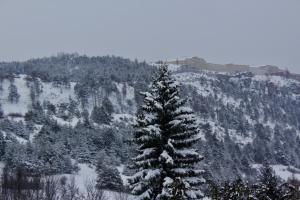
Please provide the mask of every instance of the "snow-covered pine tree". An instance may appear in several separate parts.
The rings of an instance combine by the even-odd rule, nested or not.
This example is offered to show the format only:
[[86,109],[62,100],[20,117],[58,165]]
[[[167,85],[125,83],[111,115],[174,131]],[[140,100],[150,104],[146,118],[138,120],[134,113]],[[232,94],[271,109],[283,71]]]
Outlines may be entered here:
[[130,182],[132,193],[140,200],[173,200],[200,199],[203,195],[199,187],[205,180],[202,178],[203,170],[196,169],[195,164],[204,159],[191,146],[199,140],[199,132],[195,117],[191,109],[185,107],[186,100],[180,99],[179,94],[179,85],[171,76],[166,65],[162,65],[159,69],[159,73],[157,77],[153,82],[149,92],[143,93],[144,97],[144,104],[141,108],[141,112],[137,117],[133,141],[138,145],[137,151],[138,155],[133,159],[134,167],[138,172],[130,178]]
[[279,189],[279,183],[277,178],[273,170],[267,161],[265,161],[262,168],[260,170],[259,182],[256,189],[255,193],[255,197],[260,200],[279,199],[281,199],[281,193]]

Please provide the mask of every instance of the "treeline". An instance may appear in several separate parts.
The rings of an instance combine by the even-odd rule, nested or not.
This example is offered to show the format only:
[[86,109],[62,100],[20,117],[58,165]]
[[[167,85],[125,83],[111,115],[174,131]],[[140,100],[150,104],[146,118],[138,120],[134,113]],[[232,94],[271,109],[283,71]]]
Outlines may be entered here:
[[251,184],[246,181],[244,181],[240,178],[234,181],[230,182],[228,181],[222,184],[214,182],[210,182],[209,187],[209,196],[214,200],[300,200],[300,181],[294,177],[289,178],[287,182],[283,182],[278,178],[277,178],[272,169],[268,164],[264,164],[257,178],[257,182]]
[[97,76],[98,78],[102,78],[119,82],[133,82],[137,80],[144,81],[150,81],[155,69],[154,67],[149,65],[145,62],[140,62],[136,60],[132,61],[131,60],[115,56],[103,56],[89,57],[85,55],[81,56],[77,54],[67,54],[63,53],[56,56],[33,59],[23,62],[12,62],[6,63],[4,62],[0,63],[0,79],[10,77],[14,74],[24,74],[39,78],[45,82],[55,82],[58,84],[65,84],[71,81],[76,82],[80,82],[85,76]]
[[118,188],[120,189],[113,192],[106,191],[104,187],[100,184],[101,182],[86,181],[84,188],[79,189],[78,185],[76,185],[75,178],[71,178],[69,179],[64,176],[60,177],[47,176],[43,176],[38,173],[20,168],[13,170],[5,167],[1,176],[0,195],[0,200],[106,200],[110,199],[119,200],[128,200],[129,195],[122,190],[126,189]]

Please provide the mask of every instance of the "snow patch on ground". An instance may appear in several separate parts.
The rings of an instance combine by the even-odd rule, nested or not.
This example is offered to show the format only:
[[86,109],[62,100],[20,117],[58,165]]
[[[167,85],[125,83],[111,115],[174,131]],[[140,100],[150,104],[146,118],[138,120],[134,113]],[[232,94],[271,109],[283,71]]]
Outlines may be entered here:
[[169,71],[174,72],[174,71],[178,71],[180,69],[181,65],[172,64],[168,64],[168,67]]
[[75,174],[63,174],[53,176],[56,178],[66,177],[69,181],[73,179],[74,178],[75,183],[81,193],[86,193],[86,184],[88,184],[90,182],[96,182],[97,176],[97,174],[94,166],[91,166],[87,164],[78,164],[78,167],[81,169]]
[[69,103],[69,97],[73,98],[74,99],[76,98],[74,90],[76,83],[72,82],[70,83],[70,87],[62,86],[53,86],[53,84],[51,83],[42,83],[42,89],[43,91],[40,96],[39,99],[41,103],[46,100],[51,102],[51,103],[56,105],[62,103]]
[[290,167],[291,170],[290,171],[288,166],[280,165],[272,165],[272,167],[276,174],[277,175],[281,178],[286,181],[293,176],[293,172],[292,174],[291,169],[292,171],[296,171],[297,173],[294,174],[296,178],[300,180],[300,169],[294,168],[295,167]]
[[[173,64],[169,63],[168,65],[167,63],[168,69],[169,71],[174,72],[179,70],[182,65]],[[149,63],[149,64],[158,68],[163,64],[153,63]]]
[[235,130],[229,129],[231,130],[227,130],[229,131],[229,135],[232,140],[236,142],[235,143],[243,145],[245,145],[249,143],[252,143],[253,142],[253,138],[249,136],[245,136],[240,133],[239,133]]
[[209,95],[209,94],[213,94],[213,92],[212,88],[209,84],[209,82],[205,82],[205,86],[202,82],[201,77],[206,79],[204,80],[207,80],[208,77],[204,74],[192,73],[185,72],[187,73],[179,73],[174,75],[174,78],[182,84],[192,86],[197,89],[198,94],[200,94],[205,97]]
[[128,180],[129,178],[130,177],[123,174],[125,166],[126,165],[119,165],[121,166],[117,167],[118,172],[119,171],[123,184],[124,185],[126,186],[129,185]]
[[127,122],[125,121],[129,122],[133,122],[135,120],[135,116],[130,114],[113,114],[113,120],[117,122],[125,122],[123,121]]
[[58,124],[68,126],[75,127],[79,121],[79,119],[75,117],[74,117],[70,120],[69,121],[65,121],[64,119],[54,116],[50,116],[55,120],[56,120]]

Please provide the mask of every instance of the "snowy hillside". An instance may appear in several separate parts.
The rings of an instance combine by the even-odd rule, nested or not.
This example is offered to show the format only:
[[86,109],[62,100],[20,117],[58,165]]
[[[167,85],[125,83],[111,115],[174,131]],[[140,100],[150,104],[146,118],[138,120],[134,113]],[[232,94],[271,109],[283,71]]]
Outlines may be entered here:
[[[237,109],[242,106],[244,101],[243,96],[238,97],[233,94],[227,93],[222,90],[223,89],[215,86],[220,83],[220,79],[218,79],[218,74],[212,73],[202,73],[184,72],[182,73],[177,73],[174,75],[178,81],[186,87],[192,87],[195,92],[202,97],[206,97],[213,96],[218,103],[230,108],[231,109]],[[270,84],[275,87],[279,89],[287,89],[295,87],[299,88],[300,82],[294,80],[290,80],[279,76],[270,76],[256,75],[250,78],[241,76],[242,77],[231,77],[226,80],[228,84],[235,84],[239,87],[243,87],[242,82],[243,80],[252,81],[248,88],[242,88],[243,92],[247,90],[252,93],[259,92],[261,91],[256,91],[256,85],[261,85]],[[243,114],[243,118],[245,118],[247,124],[252,125],[259,123],[263,124],[273,129],[275,128],[276,124],[281,122],[273,119],[266,120],[262,117],[266,114],[262,112],[264,110],[264,106],[269,106],[263,104],[263,102],[255,107],[259,107],[260,116],[254,120],[250,115],[245,112]],[[238,132],[234,129],[229,129],[229,134],[235,142],[244,145],[252,142],[254,136],[251,137],[251,133],[247,134],[240,132]],[[206,119],[201,122],[209,123],[214,130],[212,131],[217,133],[219,139],[225,138],[225,130],[218,122],[211,119]],[[300,98],[300,91],[295,93],[289,91],[287,95],[291,95],[286,98],[289,98],[293,101],[299,102]],[[288,128],[293,128],[296,134],[300,136],[300,129],[291,124],[288,121],[283,125]],[[270,92],[275,92],[277,91],[272,91],[268,88],[265,88],[263,92],[266,93],[263,95],[275,95],[273,94],[267,94]],[[191,93],[191,98],[193,98]],[[199,113],[201,118],[201,113]]]
[[[203,97],[206,97],[214,95],[218,101],[227,106],[237,108],[241,105],[242,99],[236,98],[225,93],[223,93],[221,89],[216,87],[215,84],[219,82],[217,73],[204,72],[200,73],[188,72],[177,72],[181,67],[173,64],[171,67],[173,72],[175,72],[174,76],[178,81],[186,87],[192,87],[197,93]],[[32,108],[32,101],[30,97],[30,87],[27,86],[26,75],[19,75],[13,79],[20,96],[19,101],[16,103],[8,101],[9,89],[10,82],[7,78],[2,81],[2,89],[0,92],[1,97],[0,102],[4,115],[9,116],[13,114],[18,113],[23,116]],[[114,83],[117,89],[117,91],[107,95],[112,104],[114,109],[113,119],[116,121],[132,120],[137,109],[137,103],[135,100],[135,92],[133,87],[123,83]],[[40,82],[42,91],[37,100],[41,102],[49,102],[57,107],[61,104],[69,104],[71,99],[77,99],[74,89],[76,83],[72,82],[68,86],[60,85],[55,85],[51,83]],[[294,85],[300,85],[300,83],[296,81],[277,76],[270,76],[256,75],[251,78],[254,83],[262,84],[271,83],[280,88],[288,88]],[[253,138],[250,134],[246,134],[237,132],[233,129],[228,130],[230,135],[235,142],[244,145],[252,142]],[[217,136],[220,140],[225,137],[225,130],[219,123],[212,120],[202,119],[200,114],[199,122],[209,123],[213,129],[213,132],[217,132]],[[59,124],[75,126],[77,122],[82,119],[75,117],[71,120],[65,120],[57,116],[52,116]],[[263,123],[274,129],[276,122],[272,121],[264,121],[264,118],[259,118],[259,123]],[[94,100],[90,97],[86,108],[91,114],[94,104]],[[240,79],[247,79],[242,77],[232,77],[227,81],[234,83],[239,83]],[[106,96],[100,87],[98,92],[104,96],[97,96],[98,104]],[[253,121],[249,115],[244,116],[249,124],[253,125],[258,122]],[[296,101],[300,99],[300,94],[295,93],[291,93],[291,98]],[[285,127],[295,128],[296,134],[300,135],[300,130],[287,123]],[[22,120],[22,117],[12,117],[12,119],[18,120]],[[268,93],[268,89],[264,92]],[[132,102],[129,106],[128,102]],[[82,110],[79,105],[80,112]]]
[[[72,55],[66,55],[61,57],[56,57],[33,60],[18,64],[12,63],[0,64],[0,131],[4,138],[8,141],[7,150],[2,156],[2,160],[7,160],[7,151],[14,159],[8,161],[13,165],[28,163],[40,169],[46,168],[53,173],[69,173],[74,170],[68,170],[69,160],[74,159],[81,163],[96,164],[98,152],[103,152],[112,158],[112,165],[126,164],[131,156],[131,147],[128,141],[131,137],[133,120],[142,100],[138,92],[146,91],[157,66],[151,66],[145,63],[134,62],[116,57],[99,57],[91,58]],[[238,175],[245,175],[251,177],[255,171],[251,168],[251,164],[263,162],[265,158],[270,158],[272,164],[276,165],[300,167],[300,82],[283,76],[267,75],[255,75],[249,72],[232,74],[203,70],[193,67],[177,65],[173,62],[170,67],[174,77],[181,85],[181,95],[189,99],[188,104],[196,113],[201,131],[203,141],[196,147],[204,154],[206,162],[205,168],[209,168],[209,175],[223,180]],[[28,142],[41,154],[48,149],[54,152],[53,158],[56,166],[50,170],[47,155],[28,155]],[[38,165],[36,159],[41,159]]]
[[[6,79],[2,79],[0,94],[0,104],[2,104],[2,108],[4,115],[9,116],[15,113],[21,114],[23,117],[32,107],[32,100],[30,97],[30,86],[28,86],[28,82],[26,80],[26,75],[21,74],[16,76],[13,80],[13,84],[15,84],[18,92],[20,96],[18,102],[9,102],[8,98],[9,92],[10,80]],[[111,102],[113,106],[115,111],[114,113],[116,120],[123,117],[131,117],[135,113],[137,108],[134,100],[135,96],[133,87],[126,84],[120,83],[114,83],[117,89],[118,90],[109,94],[108,97]],[[68,85],[56,85],[52,83],[43,82],[39,79],[41,90],[41,92],[36,100],[42,103],[49,102],[57,107],[62,104],[69,104],[71,99],[75,100],[77,98],[74,89],[76,83],[72,82]],[[97,103],[101,103],[101,102],[106,95],[102,88],[99,88],[99,92],[100,94],[97,98]],[[89,103],[87,104],[86,108],[91,114],[94,104],[92,97],[88,99]],[[70,121],[65,121],[60,118],[54,118],[59,122],[63,123],[67,123]],[[78,118],[70,123],[74,126],[78,120]],[[128,105],[128,102],[132,102],[132,105]],[[78,108],[82,110],[79,106]]]

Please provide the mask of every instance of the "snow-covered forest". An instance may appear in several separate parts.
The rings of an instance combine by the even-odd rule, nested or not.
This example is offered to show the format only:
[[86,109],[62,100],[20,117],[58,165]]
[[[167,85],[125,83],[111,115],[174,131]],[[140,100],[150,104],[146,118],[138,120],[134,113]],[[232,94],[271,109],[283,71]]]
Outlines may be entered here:
[[[145,157],[155,154],[154,146],[139,150],[142,135],[136,134],[137,126],[151,125],[147,130],[154,133],[158,131],[152,122],[157,116],[144,103],[154,106],[157,112],[161,108],[160,103],[151,103],[152,99],[159,98],[153,89],[153,80],[158,77],[160,64],[134,61],[118,57],[90,57],[73,54],[62,54],[54,57],[28,60],[24,62],[0,63],[0,156],[2,168],[2,185],[14,195],[25,195],[21,193],[15,193],[18,189],[14,182],[28,185],[29,199],[42,199],[49,195],[49,187],[57,187],[54,198],[70,199],[102,199],[104,195],[118,199],[133,198],[125,194],[131,192],[132,184],[138,184],[130,177],[136,173],[137,168],[131,168],[134,157],[141,163]],[[297,186],[300,173],[300,82],[289,74],[256,74],[249,72],[228,73],[203,70],[191,65],[175,64],[169,64],[169,78],[180,85],[169,84],[179,92],[174,100],[170,99],[173,113],[178,100],[187,98],[185,104],[192,110],[183,110],[186,122],[194,124],[198,137],[188,149],[178,150],[170,143],[159,159],[164,161],[171,176],[165,176],[164,192],[160,199],[197,199],[201,196],[209,196],[213,199],[245,199],[249,196],[262,200],[269,186],[265,182],[271,182],[272,189],[277,196],[270,199],[298,199]],[[198,188],[199,192],[189,192],[190,196],[178,197],[181,193],[172,190],[174,185],[184,191],[180,186],[187,185],[174,176],[174,171],[184,175],[174,168],[180,157],[189,155],[193,158],[188,162],[201,171],[201,179],[191,179],[188,185]],[[173,135],[177,131],[192,128],[188,126],[182,126],[174,113],[169,116]],[[159,172],[154,169],[147,178],[156,181],[161,179]],[[89,176],[93,185],[87,186],[85,176]],[[140,194],[146,191],[140,188],[134,192]],[[88,195],[89,188],[94,198],[80,195]],[[243,196],[228,197],[234,194],[238,194]],[[68,196],[62,198],[64,191]],[[204,184],[195,184],[206,180]],[[68,181],[64,180],[63,176],[68,177]],[[162,85],[156,82],[158,88]],[[18,198],[10,195],[11,199]],[[151,112],[146,115],[145,110]],[[186,116],[193,113],[193,117]]]

